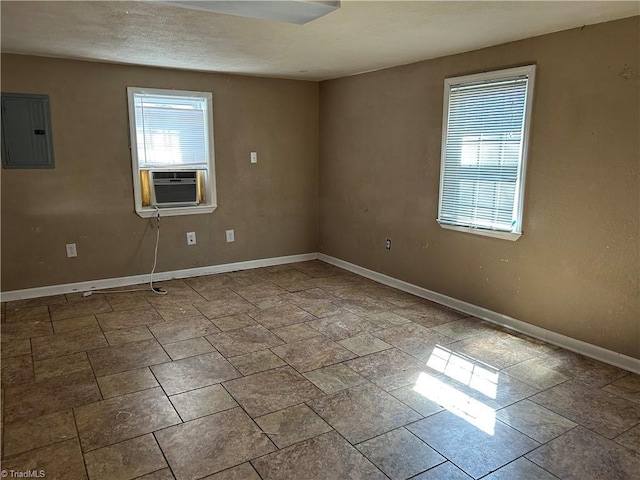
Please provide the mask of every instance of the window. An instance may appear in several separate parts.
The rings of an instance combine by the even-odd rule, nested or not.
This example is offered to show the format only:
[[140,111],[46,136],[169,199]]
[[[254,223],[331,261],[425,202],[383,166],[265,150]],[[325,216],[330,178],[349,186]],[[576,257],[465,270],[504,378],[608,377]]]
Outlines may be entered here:
[[162,216],[204,213],[210,213],[216,209],[216,200],[213,135],[212,94],[208,92],[198,92],[128,87],[129,114],[135,201],[136,212],[142,217],[152,217],[158,207]]
[[457,230],[513,240],[521,237],[525,168],[535,69],[534,65],[479,74],[445,79],[442,158],[438,222],[442,227]]

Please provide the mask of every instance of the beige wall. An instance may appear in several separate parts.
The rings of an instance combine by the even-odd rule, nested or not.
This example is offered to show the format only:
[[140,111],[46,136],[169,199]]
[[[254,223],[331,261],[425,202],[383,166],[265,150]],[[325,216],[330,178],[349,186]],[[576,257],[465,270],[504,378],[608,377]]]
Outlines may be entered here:
[[[50,95],[55,162],[54,170],[2,170],[2,291],[148,273],[153,265],[154,220],[140,218],[134,211],[126,90],[127,85],[213,92],[218,209],[212,214],[162,218],[158,272],[318,251],[318,83],[190,72],[11,55],[2,55],[2,92],[38,93]],[[78,258],[66,259],[65,243],[77,242]],[[198,245],[187,247],[185,233],[196,231]],[[225,242],[225,229],[235,229],[235,244]],[[251,166],[248,153],[258,151],[259,163]]]
[[[639,16],[367,74],[323,82],[320,91],[320,226],[321,252],[586,342],[640,359],[639,252],[640,187],[639,168],[639,63],[640,55]],[[440,167],[443,78],[530,63],[538,64],[526,185],[523,236],[515,242],[444,230],[436,224]],[[392,238],[392,251],[384,251],[385,238]]]
[[[2,170],[2,291],[146,273],[152,268],[153,223],[134,214],[125,89],[128,85],[213,91],[219,209],[214,214],[163,218],[158,271],[171,270],[316,251],[320,218],[320,251],[424,287],[617,352],[640,358],[640,225],[639,18],[635,17],[354,77],[315,83],[189,72],[8,55],[2,55],[2,91],[50,94],[56,163],[55,170]],[[531,63],[538,64],[522,238],[513,242],[443,230],[436,224],[439,178],[443,84],[444,77]],[[64,243],[77,242],[79,258],[66,259]],[[185,232],[196,231],[199,245],[187,247]],[[225,244],[224,229],[236,230],[236,243]],[[259,151],[259,164],[251,165],[247,158],[251,150]],[[385,238],[393,239],[393,250],[384,251]]]

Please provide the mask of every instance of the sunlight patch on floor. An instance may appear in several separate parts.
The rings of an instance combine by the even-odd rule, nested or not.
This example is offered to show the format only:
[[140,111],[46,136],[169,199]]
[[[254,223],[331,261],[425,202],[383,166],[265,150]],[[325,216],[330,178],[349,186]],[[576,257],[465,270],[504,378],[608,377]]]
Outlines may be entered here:
[[422,372],[416,382],[414,390],[433,402],[437,403],[451,412],[490,435],[494,434],[496,417],[496,413],[494,409],[466,394],[444,383],[440,380],[426,373]]
[[488,397],[492,399],[496,399],[499,373],[486,364],[480,365],[471,358],[465,357],[440,346],[436,346],[433,351],[427,363],[430,368],[442,373],[459,382],[470,387]]
[[[423,371],[417,379],[414,390],[426,398],[436,403],[490,435],[494,435],[496,418],[496,410],[458,389]],[[483,363],[440,346],[436,346],[427,362],[427,366],[463,385],[473,389],[490,399],[495,399],[497,394],[499,375],[498,371]]]

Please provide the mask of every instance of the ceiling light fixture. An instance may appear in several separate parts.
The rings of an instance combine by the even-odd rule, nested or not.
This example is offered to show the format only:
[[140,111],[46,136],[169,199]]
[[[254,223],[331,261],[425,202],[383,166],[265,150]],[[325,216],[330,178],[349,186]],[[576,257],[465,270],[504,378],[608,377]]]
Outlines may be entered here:
[[156,3],[161,3],[186,8],[251,18],[298,24],[304,24],[323,16],[339,8],[341,1],[282,0],[236,0],[228,1],[220,0],[184,1],[162,0],[150,0]]

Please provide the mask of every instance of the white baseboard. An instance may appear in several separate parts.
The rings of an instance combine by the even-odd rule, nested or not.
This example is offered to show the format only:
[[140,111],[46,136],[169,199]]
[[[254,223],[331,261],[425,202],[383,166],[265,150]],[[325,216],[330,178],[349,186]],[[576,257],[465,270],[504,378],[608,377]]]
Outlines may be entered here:
[[[62,294],[83,292],[149,283],[150,278],[149,274],[132,276],[97,280],[17,290],[0,293],[0,298],[2,302],[18,300]],[[225,264],[155,273],[153,278],[155,282],[229,272],[299,262],[317,259],[317,253],[302,254],[246,261]]]
[[[318,259],[375,281],[449,307],[487,321],[513,330],[612,365],[640,374],[640,360],[539,327],[493,311],[444,295],[321,253],[308,253],[295,255],[254,260],[156,273],[153,278],[155,282],[264,267]],[[62,294],[74,293],[143,284],[149,282],[149,274],[56,285],[4,292],[0,292],[0,300],[3,302]]]
[[542,328],[484,308],[435,292],[330,256],[320,253],[318,259],[383,284],[435,302],[473,316],[547,342],[586,356],[618,367],[635,373],[640,374],[640,360]]

